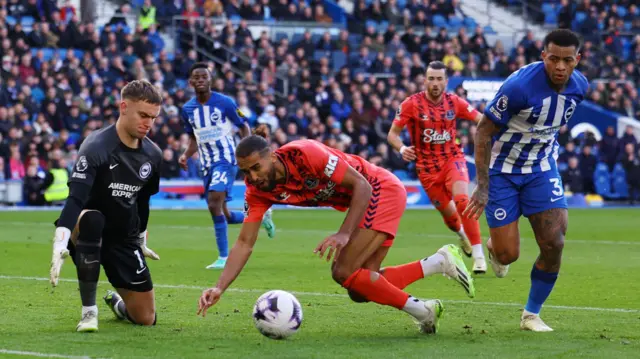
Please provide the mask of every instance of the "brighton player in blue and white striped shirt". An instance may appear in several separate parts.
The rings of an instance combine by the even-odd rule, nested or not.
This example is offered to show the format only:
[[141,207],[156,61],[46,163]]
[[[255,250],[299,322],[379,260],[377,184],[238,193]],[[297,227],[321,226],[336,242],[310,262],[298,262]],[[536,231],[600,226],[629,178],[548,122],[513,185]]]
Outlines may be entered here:
[[475,155],[477,171],[477,187],[464,214],[478,218],[486,205],[486,216],[490,229],[491,237],[487,244],[493,269],[498,278],[507,274],[509,264],[518,258],[520,241],[518,225],[519,216],[523,215],[529,219],[540,249],[540,254],[531,271],[531,287],[528,300],[521,318],[521,329],[537,331],[552,331],[539,317],[540,310],[553,288],[559,272],[565,235],[568,223],[568,211],[561,178],[556,165],[558,146],[556,139],[558,130],[569,121],[588,90],[588,82],[584,75],[574,69],[580,60],[580,40],[577,35],[565,28],[551,31],[544,39],[543,61],[533,63],[520,69],[507,78],[493,100],[488,104],[483,118],[478,126],[475,145]]
[[[179,162],[182,167],[186,168],[188,160],[197,150],[203,171],[204,186],[209,210],[212,216],[219,255],[218,259],[206,269],[217,269],[224,268],[228,254],[227,223],[236,224],[244,222],[244,214],[240,211],[229,211],[226,203],[232,199],[231,194],[232,187],[237,173],[237,162],[235,156],[234,126],[239,129],[241,137],[249,136],[250,130],[248,123],[231,98],[222,94],[211,91],[210,86],[213,78],[206,63],[195,63],[189,71],[189,83],[197,95],[184,104],[181,112],[186,131],[190,136],[188,148],[180,157]],[[274,238],[275,230],[270,211],[264,215],[262,224],[270,238]]]

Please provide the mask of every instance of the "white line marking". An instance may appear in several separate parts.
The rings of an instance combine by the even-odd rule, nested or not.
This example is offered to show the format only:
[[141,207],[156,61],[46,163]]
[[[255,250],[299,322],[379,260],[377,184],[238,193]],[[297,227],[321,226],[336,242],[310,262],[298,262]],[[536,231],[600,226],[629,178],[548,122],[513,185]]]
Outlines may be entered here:
[[77,359],[92,359],[88,356],[79,356],[67,355],[48,353],[33,352],[29,351],[24,351],[5,349],[0,349],[0,353],[3,354],[22,355],[26,356],[41,357],[54,358]]
[[[627,313],[640,313],[640,309],[612,308],[585,307],[579,306],[548,305],[544,305],[544,308],[567,310],[582,310]],[[523,304],[518,303],[496,302],[486,302],[467,300],[443,300],[446,302],[460,304],[469,304],[489,306],[523,307]],[[347,298],[347,294],[315,292],[290,291],[296,295],[307,296],[334,297]],[[203,290],[207,288],[203,286],[183,285],[155,284],[153,286],[158,288],[181,289],[186,289]],[[49,281],[49,278],[39,277],[0,275],[0,279],[15,280]],[[262,289],[253,289],[229,288],[227,291],[243,293],[263,293],[268,290]],[[77,282],[77,279],[60,278],[58,282]],[[105,280],[98,283],[109,285]]]
[[[570,234],[564,244],[590,244],[613,245],[627,245],[640,246],[640,241],[620,241],[598,240],[592,240],[572,239]],[[314,235],[328,235],[332,233],[332,230],[306,229],[286,228],[288,229],[277,229],[276,233],[290,233]],[[426,234],[408,233],[398,234],[399,241],[402,237],[419,238],[457,239],[459,238],[457,235],[424,233]],[[185,230],[201,230],[210,232],[212,227],[206,226],[169,225],[155,224],[157,225],[150,225],[151,228]],[[46,226],[53,229],[53,224],[40,222],[0,221],[0,224],[31,227],[36,226]],[[535,238],[526,238],[522,237],[520,240],[535,241]],[[239,225],[234,227],[239,229]]]

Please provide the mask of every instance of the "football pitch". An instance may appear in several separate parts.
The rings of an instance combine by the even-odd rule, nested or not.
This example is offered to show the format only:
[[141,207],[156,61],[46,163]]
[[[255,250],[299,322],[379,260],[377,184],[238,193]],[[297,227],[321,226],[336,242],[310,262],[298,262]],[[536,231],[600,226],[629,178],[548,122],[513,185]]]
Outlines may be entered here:
[[[59,286],[53,292],[48,280],[53,222],[59,212],[0,212],[0,357],[56,356],[66,358],[86,357],[111,358],[426,358],[640,358],[640,242],[639,209],[596,209],[590,210],[570,210],[569,228],[560,277],[542,312],[542,319],[556,331],[551,333],[522,332],[519,328],[519,318],[529,290],[529,272],[538,252],[528,221],[521,217],[521,254],[505,279],[496,278],[490,268],[485,276],[476,276],[476,298],[470,300],[456,282],[435,275],[412,284],[406,291],[419,298],[441,298],[446,310],[438,335],[422,336],[407,314],[392,308],[351,302],[343,289],[331,280],[329,264],[317,258],[312,251],[323,238],[338,229],[345,215],[332,211],[308,211],[276,210],[273,215],[278,228],[276,240],[269,240],[263,230],[247,267],[218,304],[210,309],[206,318],[196,316],[197,302],[202,290],[216,282],[219,271],[205,269],[216,257],[211,219],[206,211],[151,211],[148,245],[162,257],[160,261],[148,261],[155,287],[158,325],[154,327],[136,327],[116,320],[101,298],[110,287],[103,272],[98,293],[100,328],[98,333],[75,333],[81,307],[73,263],[68,258],[63,268]],[[384,265],[402,264],[429,256],[444,244],[458,242],[434,210],[410,210],[405,213],[398,236]],[[278,341],[267,339],[254,328],[251,313],[254,301],[271,288],[293,292],[302,304],[304,318],[300,331],[288,340]],[[229,226],[231,243],[237,236],[240,226]],[[486,223],[483,218],[483,239],[489,237]]]

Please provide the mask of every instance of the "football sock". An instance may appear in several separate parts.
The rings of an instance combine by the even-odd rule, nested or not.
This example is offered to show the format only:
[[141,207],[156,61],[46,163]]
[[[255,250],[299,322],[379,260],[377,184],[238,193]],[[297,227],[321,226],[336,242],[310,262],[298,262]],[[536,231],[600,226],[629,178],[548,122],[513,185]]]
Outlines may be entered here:
[[474,244],[476,245],[472,245],[472,257],[475,258],[484,258],[484,254],[482,244]]
[[456,233],[460,232],[461,228],[462,228],[461,224],[461,220],[460,217],[457,212],[454,212],[451,216],[443,218],[445,223],[449,229]]
[[421,261],[413,262],[401,265],[383,268],[380,272],[387,280],[390,283],[399,289],[403,289],[412,283],[424,277]]
[[228,255],[227,225],[226,217],[223,214],[218,216],[213,216],[214,227],[217,245],[220,257],[226,258]]
[[424,302],[412,296],[409,296],[402,310],[417,319],[420,320],[424,319],[428,312],[425,307]]
[[425,277],[439,273],[443,273],[443,266],[445,261],[445,257],[440,253],[436,253],[431,256],[423,259],[418,262],[420,262],[424,278]]
[[230,215],[228,219],[228,223],[231,224],[238,224],[243,223],[244,219],[244,215],[243,212],[239,211],[230,211]]
[[[96,307],[96,294],[98,281],[100,272],[101,237],[105,221],[104,217],[100,212],[94,211],[89,211],[82,216],[79,223],[79,232],[75,247],[75,261],[80,293],[83,307]],[[83,308],[83,316],[85,311]]]
[[529,295],[525,310],[534,314],[539,314],[542,306],[550,294],[558,277],[558,273],[553,273],[545,272],[537,268],[535,264],[534,265],[531,272],[531,286]]
[[398,309],[403,309],[409,297],[409,295],[393,285],[383,276],[376,272],[373,272],[367,269],[359,269],[347,278],[342,285],[346,289],[353,291],[361,295],[368,300],[382,305],[386,305],[394,307]]
[[482,244],[479,221],[474,219],[470,219],[463,216],[462,215],[468,204],[469,200],[468,195],[464,194],[460,195],[457,195],[453,198],[456,205],[457,212],[461,219],[464,230],[469,239],[471,245]]

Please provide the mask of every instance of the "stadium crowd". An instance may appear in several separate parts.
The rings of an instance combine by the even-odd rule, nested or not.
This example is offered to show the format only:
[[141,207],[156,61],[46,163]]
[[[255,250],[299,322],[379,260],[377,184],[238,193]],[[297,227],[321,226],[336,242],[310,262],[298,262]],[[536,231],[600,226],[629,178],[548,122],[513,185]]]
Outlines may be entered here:
[[[219,31],[210,18],[200,22],[200,15],[234,14],[245,19],[264,19],[268,16],[279,19],[307,21],[329,21],[321,2],[298,3],[285,0],[256,2],[232,0],[228,1],[164,2],[157,10],[149,0],[136,10],[140,15],[137,27],[131,32],[120,17],[132,11],[130,5],[123,5],[108,25],[101,30],[92,23],[80,23],[74,9],[68,4],[48,12],[38,11],[35,0],[0,0],[0,170],[0,179],[24,179],[35,203],[42,203],[41,189],[49,184],[49,169],[70,168],[76,160],[77,149],[90,132],[117,120],[119,90],[126,82],[135,79],[148,79],[164,91],[163,112],[149,136],[164,150],[163,178],[191,178],[200,176],[197,159],[190,159],[188,172],[179,168],[177,160],[187,143],[180,116],[180,108],[193,94],[185,82],[189,67],[199,59],[197,53],[188,47],[180,48],[174,58],[162,50],[164,43],[157,30],[167,15],[181,14],[189,18],[182,25],[186,33],[198,29],[209,35],[215,43],[224,44],[251,60],[248,64],[214,46],[215,55],[228,61],[222,66],[211,63],[210,68],[216,75],[212,88],[235,98],[240,109],[249,119],[252,126],[268,124],[273,134],[273,147],[303,137],[316,139],[347,152],[359,154],[372,162],[412,177],[412,167],[386,145],[386,136],[397,109],[404,98],[421,90],[426,63],[439,59],[449,66],[449,76],[505,77],[525,64],[538,60],[543,43],[529,34],[510,52],[499,42],[489,47],[482,27],[460,26],[454,34],[446,28],[433,26],[436,15],[452,20],[460,16],[457,0],[409,0],[401,10],[395,0],[386,3],[358,1],[353,15],[363,26],[341,31],[336,38],[327,33],[317,39],[308,31],[297,40],[281,37],[276,41],[265,33],[253,39],[245,21],[229,22]],[[593,173],[597,161],[629,163],[629,176],[640,176],[637,140],[631,132],[620,138],[609,132],[599,144],[592,136],[574,140],[564,128],[560,135],[560,143],[565,149],[560,160],[566,167],[566,186],[574,192],[593,192]],[[587,41],[579,68],[591,79],[606,79],[591,88],[591,99],[607,108],[640,117],[637,87],[639,55],[622,66],[613,56],[600,59],[591,48],[596,45]],[[472,155],[475,124],[459,120],[457,140],[467,155]],[[289,86],[289,96],[278,96],[283,87],[277,78],[287,78]],[[242,78],[230,70],[232,65],[245,73]],[[467,95],[462,87],[454,91],[463,98]],[[34,18],[35,22],[24,25],[24,16]],[[474,103],[481,111],[485,103]],[[400,30],[409,21],[413,26]],[[640,45],[633,52],[640,54]],[[60,51],[47,48],[70,49]]]

